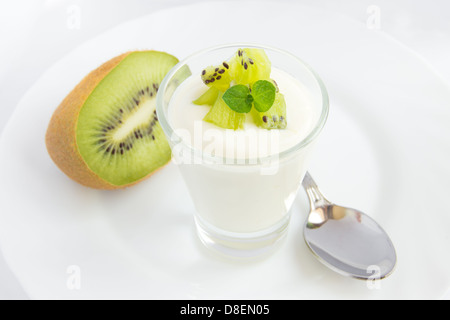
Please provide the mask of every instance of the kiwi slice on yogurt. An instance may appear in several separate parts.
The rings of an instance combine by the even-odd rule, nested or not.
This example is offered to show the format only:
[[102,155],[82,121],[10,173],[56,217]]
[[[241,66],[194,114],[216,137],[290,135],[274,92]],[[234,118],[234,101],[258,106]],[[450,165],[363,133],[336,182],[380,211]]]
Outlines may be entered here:
[[219,89],[218,89],[215,87],[210,87],[207,91],[203,93],[200,97],[193,101],[194,104],[199,105],[208,105],[213,106],[219,94]]
[[284,95],[278,92],[275,96],[275,100],[272,106],[268,111],[264,112],[258,112],[254,107],[252,110],[252,115],[255,123],[260,127],[266,129],[285,129],[287,125],[286,116],[286,104],[285,100]]
[[227,62],[223,62],[220,66],[209,66],[202,70],[201,77],[204,84],[210,87],[213,87],[221,91],[226,91],[229,87],[232,80],[230,67]]
[[245,114],[236,112],[230,109],[222,98],[223,94],[222,92],[219,92],[217,99],[212,107],[206,115],[203,120],[210,123],[214,124],[219,127],[226,129],[231,129],[236,130],[244,128]]
[[47,130],[46,139],[47,150],[58,167],[72,179],[86,186],[99,189],[115,189],[130,186],[142,180],[167,163],[171,157],[170,147],[159,124],[156,112],[156,94],[160,84],[166,74],[178,61],[173,55],[157,51],[134,51],[115,57],[87,75],[64,100],[54,113]]
[[239,84],[251,84],[259,80],[268,79],[270,78],[271,70],[271,63],[267,55],[263,49],[253,48],[246,48],[244,49],[239,49],[235,55],[230,62],[234,81]]

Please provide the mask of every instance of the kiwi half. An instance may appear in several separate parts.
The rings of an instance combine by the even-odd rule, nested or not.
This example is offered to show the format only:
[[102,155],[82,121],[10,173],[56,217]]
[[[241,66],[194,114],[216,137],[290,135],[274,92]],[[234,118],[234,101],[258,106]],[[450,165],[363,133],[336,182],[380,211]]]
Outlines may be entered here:
[[116,57],[105,63],[85,77],[64,100],[54,113],[47,130],[46,139],[47,150],[58,167],[72,179],[86,186],[99,189],[115,189],[130,186],[142,180],[167,163],[171,157],[170,148],[158,121],[155,108],[155,97],[161,82],[166,74],[178,61],[173,55],[157,51],[133,51]]

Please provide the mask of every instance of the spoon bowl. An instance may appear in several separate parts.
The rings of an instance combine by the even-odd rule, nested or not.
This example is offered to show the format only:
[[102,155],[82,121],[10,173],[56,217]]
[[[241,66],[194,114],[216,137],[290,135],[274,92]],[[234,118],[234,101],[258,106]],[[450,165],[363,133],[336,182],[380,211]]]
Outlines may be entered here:
[[310,175],[306,173],[303,184],[310,201],[311,210],[304,226],[304,238],[306,243],[315,256],[323,263],[338,273],[360,279],[382,279],[392,273],[396,263],[396,253],[393,245],[388,235],[372,218],[360,211],[353,209],[333,204],[324,197]]

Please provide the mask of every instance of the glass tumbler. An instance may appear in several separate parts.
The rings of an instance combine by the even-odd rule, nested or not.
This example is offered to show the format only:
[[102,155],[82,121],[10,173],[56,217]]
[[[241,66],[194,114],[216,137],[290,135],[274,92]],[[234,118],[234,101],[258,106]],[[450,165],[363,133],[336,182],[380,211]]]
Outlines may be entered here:
[[[190,56],[176,65],[166,76],[159,88],[156,101],[157,116],[172,149],[173,160],[179,168],[193,201],[195,207],[194,220],[199,238],[208,247],[224,254],[239,257],[253,257],[273,251],[286,235],[290,219],[290,210],[309,164],[314,145],[327,119],[329,106],[327,91],[319,77],[310,67],[297,57],[283,50],[267,46],[242,43],[235,43],[205,49]],[[273,67],[286,72],[301,83],[310,94],[312,107],[315,111],[310,130],[305,137],[287,149],[260,157],[244,159],[236,159],[232,157],[218,156],[205,152],[179,135],[172,122],[169,112],[174,95],[182,84],[191,77],[199,77],[206,66],[219,64],[234,55],[239,48],[262,48],[269,58]]]

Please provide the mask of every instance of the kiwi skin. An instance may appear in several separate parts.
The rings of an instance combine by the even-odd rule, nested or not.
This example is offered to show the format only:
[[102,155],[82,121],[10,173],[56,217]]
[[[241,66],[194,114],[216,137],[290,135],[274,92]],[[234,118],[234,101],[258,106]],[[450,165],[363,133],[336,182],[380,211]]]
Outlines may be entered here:
[[45,138],[47,150],[54,163],[69,177],[82,185],[96,189],[110,190],[128,187],[136,184],[149,177],[158,170],[155,170],[145,177],[126,185],[114,185],[101,178],[92,171],[83,159],[78,149],[76,138],[76,132],[79,113],[85,102],[92,92],[103,79],[124,59],[134,51],[130,51],[109,60],[83,78],[83,79],[66,97],[55,111],[49,123]]

